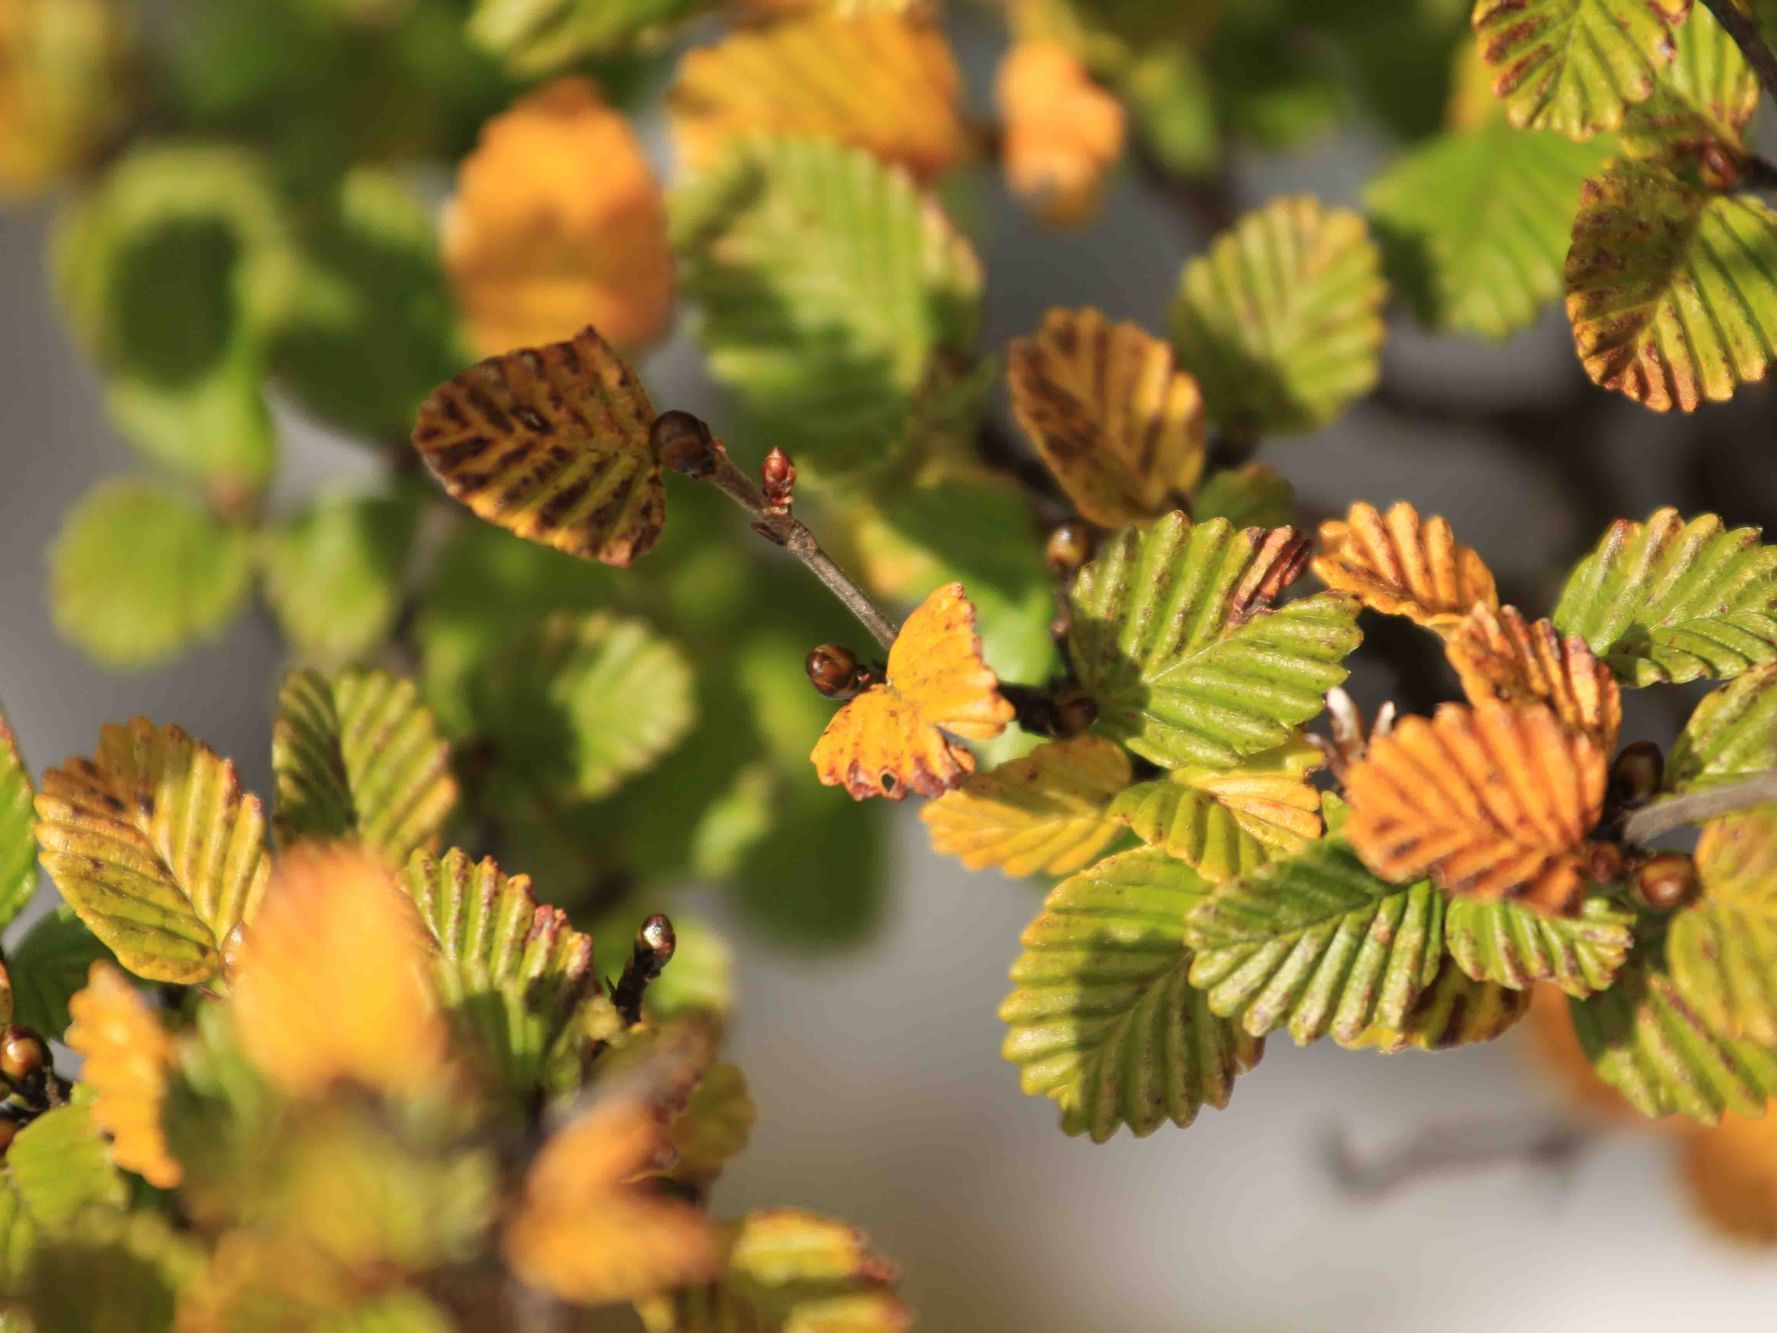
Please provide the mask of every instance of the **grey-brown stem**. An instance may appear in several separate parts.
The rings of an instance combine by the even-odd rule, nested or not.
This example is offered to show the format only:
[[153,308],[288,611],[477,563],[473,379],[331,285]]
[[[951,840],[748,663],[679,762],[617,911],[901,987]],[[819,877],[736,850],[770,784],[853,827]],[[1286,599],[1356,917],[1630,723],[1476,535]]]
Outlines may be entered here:
[[1703,0],[1704,4],[1740,49],[1756,73],[1766,92],[1777,99],[1777,56],[1764,38],[1754,17],[1738,7],[1735,0]]
[[1766,804],[1777,804],[1777,769],[1717,787],[1652,803],[1631,814],[1623,824],[1623,840],[1632,843],[1644,843],[1686,825]]

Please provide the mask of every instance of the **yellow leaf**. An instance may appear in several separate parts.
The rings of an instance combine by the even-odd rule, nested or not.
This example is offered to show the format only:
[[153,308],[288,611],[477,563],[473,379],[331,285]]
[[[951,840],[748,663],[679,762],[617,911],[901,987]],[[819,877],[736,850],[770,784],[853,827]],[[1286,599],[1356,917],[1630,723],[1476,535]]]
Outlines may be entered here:
[[1471,703],[1548,703],[1565,724],[1590,736],[1606,754],[1613,752],[1621,722],[1620,689],[1609,666],[1598,660],[1580,635],[1562,636],[1546,618],[1529,624],[1515,608],[1478,604],[1450,633],[1445,650]]
[[655,412],[637,375],[590,326],[572,340],[482,361],[436,389],[420,409],[413,442],[449,492],[482,518],[541,545],[609,565],[626,566],[652,547],[665,521],[665,495],[660,463],[649,438]]
[[477,351],[491,356],[568,337],[587,323],[595,324],[619,347],[635,350],[665,330],[672,306],[673,272],[661,190],[624,116],[602,102],[595,87],[584,79],[566,77],[524,97],[484,126],[478,147],[464,159],[443,229],[443,263]]
[[645,1105],[616,1100],[598,1105],[556,1132],[544,1146],[529,1171],[520,1203],[504,1228],[503,1247],[508,1265],[525,1283],[573,1303],[592,1305],[639,1299],[682,1283],[712,1278],[722,1262],[717,1237],[702,1213],[690,1205],[631,1183],[669,1150],[662,1131]]
[[1172,348],[1131,323],[1109,324],[1099,310],[1052,309],[1035,337],[1014,339],[1009,350],[1008,377],[1015,414],[1071,501],[1088,521],[1111,528],[1160,516],[1190,492],[1203,470],[1206,446],[1202,398],[1194,378],[1176,368]]
[[1444,892],[1487,900],[1513,897],[1545,911],[1566,913],[1576,909],[1584,890],[1584,844],[1601,817],[1606,777],[1606,757],[1587,736],[1568,730],[1546,706],[1492,704],[1473,707],[1442,705],[1433,719],[1407,717],[1390,735],[1373,740],[1364,759],[1351,769],[1346,785],[1352,813],[1343,830],[1360,857],[1377,874],[1396,883],[1429,876]]
[[1413,505],[1398,501],[1384,515],[1365,502],[1353,504],[1346,519],[1325,521],[1319,530],[1323,551],[1313,562],[1314,573],[1330,588],[1356,595],[1368,609],[1406,617],[1446,635],[1474,605],[1498,606],[1493,575],[1476,551],[1456,543],[1448,522],[1438,515],[1424,522]]
[[1082,736],[1041,746],[1026,757],[1004,763],[987,773],[974,775],[927,806],[920,815],[929,828],[934,850],[960,858],[972,871],[995,865],[1013,876],[1072,873],[1089,863],[1118,835],[1119,825],[1108,813],[1111,799],[1131,782],[1132,770],[1126,751],[1101,737]]
[[337,1080],[348,1080],[395,1095],[418,1093],[446,1079],[446,1027],[431,980],[429,936],[413,905],[370,855],[356,850],[301,847],[287,854],[242,942],[233,976],[233,1004],[242,1050],[269,1082],[293,1097],[315,1096]]
[[1076,226],[1089,220],[1098,210],[1106,179],[1122,151],[1126,128],[1122,103],[1092,81],[1083,63],[1062,43],[1041,40],[1016,42],[1001,62],[994,89],[1003,127],[1002,163],[1009,188],[1045,222],[1055,226]]
[[75,171],[113,125],[126,103],[124,69],[130,43],[134,7],[115,0],[0,0],[0,197],[27,198],[40,193]]
[[1705,1219],[1725,1234],[1737,1240],[1763,1246],[1777,1245],[1777,1107],[1769,1105],[1758,1119],[1727,1112],[1714,1127],[1698,1129],[1687,1135],[1682,1158],[1684,1177],[1694,1203]]
[[996,677],[982,657],[974,609],[958,582],[934,590],[902,626],[888,655],[887,678],[845,705],[831,720],[810,755],[823,785],[843,785],[855,800],[881,795],[899,801],[910,790],[933,797],[955,786],[974,769],[974,756],[954,739],[985,740],[1001,734],[1015,710],[998,692]]
[[829,139],[864,149],[927,182],[969,156],[969,135],[958,113],[961,79],[942,31],[926,22],[894,13],[864,14],[854,18],[823,12],[792,18],[760,29],[735,32],[721,42],[686,53],[668,103],[679,160],[695,171],[710,166],[729,139],[752,132]]
[[170,1155],[160,1120],[173,1053],[169,1034],[119,968],[101,960],[91,965],[86,987],[69,999],[70,1025],[66,1038],[69,1047],[84,1057],[81,1081],[93,1094],[93,1120],[113,1137],[113,1159],[158,1187],[169,1190],[179,1183],[182,1169]]

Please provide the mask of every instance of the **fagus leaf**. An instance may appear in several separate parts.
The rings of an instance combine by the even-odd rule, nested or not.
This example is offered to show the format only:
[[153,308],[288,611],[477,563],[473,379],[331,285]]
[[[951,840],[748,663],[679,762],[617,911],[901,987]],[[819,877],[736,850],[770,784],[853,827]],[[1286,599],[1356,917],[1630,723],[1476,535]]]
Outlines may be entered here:
[[1567,309],[1580,359],[1594,382],[1619,392],[1655,411],[1694,411],[1703,401],[1726,401],[1740,385],[1764,378],[1777,340],[1777,212],[1750,194],[1717,192],[1690,182],[1658,163],[1622,158],[1586,185],[1566,263]]
[[51,912],[39,918],[16,945],[7,950],[6,967],[13,990],[13,1021],[48,1036],[61,1036],[69,1025],[68,1002],[86,983],[91,964],[112,959],[111,952],[64,903]]
[[255,910],[270,868],[264,853],[264,819],[258,798],[240,792],[233,765],[176,727],[159,728],[138,717],[126,726],[106,726],[95,759],[73,758],[45,773],[36,805],[42,864],[70,906],[130,971],[151,980],[191,984],[211,978],[221,966],[221,946],[236,925]]
[[1412,1048],[1434,1051],[1495,1040],[1522,1019],[1530,1006],[1531,993],[1472,979],[1452,959],[1446,957],[1399,1027],[1377,1024],[1351,1044],[1393,1053]]
[[37,883],[34,795],[29,775],[15,736],[7,720],[4,710],[0,708],[0,929],[10,923],[30,900]]
[[1000,1008],[1008,1028],[1004,1056],[1020,1066],[1023,1089],[1059,1102],[1064,1130],[1103,1142],[1122,1124],[1141,1137],[1167,1121],[1188,1126],[1203,1105],[1226,1106],[1236,1075],[1258,1063],[1264,1046],[1212,1012],[1206,996],[1187,982],[1194,955],[1184,941],[1185,920],[1211,887],[1191,869],[1155,848],[1115,855],[1057,885],[1023,936],[1024,952],[1012,968],[1013,991]]
[[1195,955],[1190,972],[1191,984],[1205,993],[1212,1009],[1258,1037],[1285,1026],[1299,1045],[1331,1033],[1341,1044],[1352,1044],[1373,1027],[1400,1029],[1421,993],[1435,978],[1441,959],[1442,898],[1425,880],[1400,889],[1372,876],[1341,838],[1330,838],[1305,847],[1298,854],[1220,886],[1191,912],[1184,935]]
[[1514,607],[1496,609],[1479,603],[1450,633],[1445,648],[1471,703],[1547,703],[1564,724],[1589,736],[1605,754],[1613,753],[1621,722],[1620,690],[1608,665],[1596,659],[1582,637],[1571,634],[1563,638],[1549,620],[1528,623]]
[[1546,980],[1579,999],[1608,987],[1631,948],[1633,915],[1602,898],[1590,898],[1575,917],[1553,917],[1516,902],[1475,900],[1467,897],[1454,899],[1447,909],[1444,926],[1446,946],[1458,966],[1472,979],[1522,990]]
[[1777,1046],[1777,807],[1769,806],[1716,819],[1705,826],[1694,855],[1703,897],[1672,916],[1666,949],[1672,980],[1680,996],[1712,1030],[1729,1037],[1749,1039],[1766,1048]]
[[1330,588],[1356,596],[1368,609],[1405,617],[1447,635],[1474,605],[1497,606],[1494,576],[1476,551],[1456,543],[1449,523],[1439,515],[1423,521],[1415,507],[1402,500],[1382,513],[1363,501],[1352,505],[1345,519],[1324,521],[1319,533],[1322,552],[1313,562],[1314,573]]
[[1236,529],[1255,527],[1273,529],[1291,524],[1295,517],[1295,497],[1293,485],[1267,464],[1251,463],[1214,472],[1202,484],[1191,504],[1191,513],[1196,521],[1205,522],[1217,518],[1224,518]]
[[521,75],[543,74],[593,55],[607,54],[653,44],[676,24],[703,9],[707,0],[477,0],[469,24],[469,34],[478,44],[501,57],[512,72]]
[[1001,158],[1006,182],[1012,193],[1050,226],[1077,226],[1090,220],[1098,208],[1107,178],[1122,151],[1126,119],[1122,104],[1109,92],[1094,83],[1084,63],[1062,43],[1037,40],[1015,42],[1000,63],[993,86],[1002,124]]
[[1708,678],[1725,679],[1777,658],[1777,548],[1758,544],[1758,528],[1727,529],[1718,517],[1706,514],[1686,522],[1672,509],[1661,509],[1643,523],[1619,519],[1570,576],[1551,619],[1564,634],[1578,634],[1608,663],[1623,683],[1633,686]]
[[1207,254],[1186,264],[1171,312],[1171,332],[1182,366],[1199,380],[1211,420],[1226,432],[1291,434],[1313,430],[1329,422],[1376,383],[1384,331],[1381,309],[1385,295],[1378,252],[1359,215],[1343,210],[1326,211],[1313,197],[1280,198],[1243,218],[1213,241]]
[[1272,543],[1285,528],[1260,541],[1218,519],[1198,524],[1172,513],[1144,530],[1126,528],[1107,541],[1074,584],[1069,651],[1080,682],[1100,707],[1097,730],[1160,765],[1224,767],[1288,741],[1294,728],[1322,711],[1324,692],[1347,677],[1341,660],[1358,644],[1355,602],[1339,594],[1322,594],[1265,611],[1261,592],[1275,596],[1275,574],[1291,572],[1293,542]]
[[1706,788],[1777,768],[1777,661],[1748,671],[1704,698],[1693,712],[1668,759],[1664,781],[1671,791],[1686,791]]
[[1622,147],[1632,155],[1645,156],[1692,152],[1711,142],[1737,150],[1757,107],[1760,93],[1756,76],[1735,43],[1705,5],[1694,5],[1691,17],[1675,34],[1676,58],[1659,69],[1653,95],[1632,110],[1622,128]]
[[413,494],[382,496],[332,496],[323,498],[265,534],[260,553],[264,594],[292,648],[307,661],[324,668],[337,668],[359,662],[382,644],[392,630],[400,608],[403,573],[418,524],[419,510]]
[[164,1190],[178,1184],[181,1174],[179,1164],[169,1155],[161,1120],[172,1056],[172,1040],[158,1018],[120,970],[103,962],[93,964],[86,987],[70,999],[69,1008],[73,1023],[65,1036],[69,1047],[83,1057],[81,1084],[92,1092],[91,1114],[96,1124],[112,1137],[112,1157],[119,1164]]
[[98,1205],[121,1206],[128,1197],[125,1182],[112,1165],[105,1141],[89,1104],[71,1103],[47,1112],[19,1131],[6,1156],[6,1175],[30,1219],[50,1232],[68,1228],[84,1210]]

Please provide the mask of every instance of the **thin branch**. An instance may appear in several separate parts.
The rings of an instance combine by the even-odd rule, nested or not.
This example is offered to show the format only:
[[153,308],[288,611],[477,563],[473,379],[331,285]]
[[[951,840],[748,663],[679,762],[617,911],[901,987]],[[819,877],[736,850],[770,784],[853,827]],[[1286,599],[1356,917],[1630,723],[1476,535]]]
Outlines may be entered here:
[[1766,92],[1777,99],[1777,55],[1766,42],[1754,17],[1740,9],[1734,0],[1703,0],[1704,4],[1736,44],[1757,74]]
[[1332,1130],[1325,1147],[1327,1168],[1343,1192],[1356,1197],[1377,1198],[1436,1177],[1503,1166],[1563,1166],[1571,1163],[1595,1140],[1594,1132],[1564,1120],[1526,1124],[1518,1118],[1429,1127],[1372,1154],[1360,1154],[1343,1127]]
[[1624,822],[1623,831],[1625,842],[1644,843],[1686,825],[1761,805],[1777,803],[1777,768],[1742,780],[1706,790],[1653,803],[1631,814]]

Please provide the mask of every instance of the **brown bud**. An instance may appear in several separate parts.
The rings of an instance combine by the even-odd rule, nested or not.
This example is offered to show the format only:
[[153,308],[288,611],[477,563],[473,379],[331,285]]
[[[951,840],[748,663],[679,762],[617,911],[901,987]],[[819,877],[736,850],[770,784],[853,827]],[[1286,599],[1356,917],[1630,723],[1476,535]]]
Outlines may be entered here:
[[1617,883],[1623,878],[1625,867],[1624,853],[1620,844],[1606,841],[1597,841],[1587,845],[1584,851],[1586,859],[1585,874],[1592,884],[1608,887]]
[[1627,746],[1618,754],[1611,767],[1609,778],[1608,795],[1610,803],[1618,809],[1633,809],[1645,803],[1660,789],[1663,777],[1663,757],[1659,746],[1650,741],[1637,741]]
[[47,1045],[39,1035],[30,1029],[16,1024],[9,1024],[0,1029],[0,1076],[13,1085],[24,1085],[50,1067],[50,1055]]
[[810,651],[805,662],[805,670],[810,681],[821,694],[831,699],[847,699],[855,695],[861,687],[861,672],[856,656],[848,649],[833,642],[818,646]]
[[715,445],[709,427],[699,417],[681,410],[670,410],[656,417],[650,432],[650,444],[662,465],[695,478],[707,476],[715,468]]
[[1719,143],[1711,141],[1702,150],[1699,160],[1699,173],[1703,184],[1711,190],[1726,191],[1737,188],[1744,173],[1743,163],[1732,153]]
[[1071,581],[1091,556],[1092,543],[1090,529],[1082,519],[1070,518],[1058,523],[1050,532],[1045,549],[1045,558],[1050,569],[1058,578]]
[[1697,877],[1694,864],[1690,857],[1681,853],[1659,853],[1638,867],[1635,877],[1636,894],[1646,906],[1657,911],[1670,911],[1690,900],[1697,891]]
[[767,513],[776,515],[789,514],[794,499],[793,492],[797,473],[793,462],[781,448],[772,447],[761,464],[761,482]]
[[1059,692],[1054,699],[1054,714],[1055,732],[1058,738],[1067,739],[1084,733],[1097,720],[1098,710],[1095,700],[1083,690],[1071,686]]
[[636,943],[639,951],[643,946],[662,967],[671,958],[676,948],[676,935],[669,918],[663,914],[656,913],[648,917],[639,929]]

